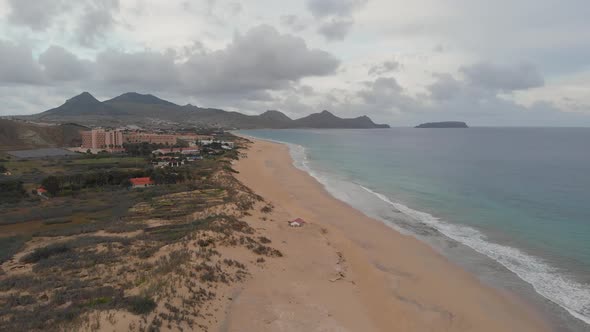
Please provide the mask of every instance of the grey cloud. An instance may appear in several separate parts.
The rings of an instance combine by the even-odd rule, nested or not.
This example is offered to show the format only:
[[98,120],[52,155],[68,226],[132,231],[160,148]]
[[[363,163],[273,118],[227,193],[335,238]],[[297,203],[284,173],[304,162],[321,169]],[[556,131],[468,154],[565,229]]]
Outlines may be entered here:
[[237,2],[233,2],[228,4],[229,9],[230,13],[234,16],[236,16],[243,12],[243,7],[241,3]]
[[391,61],[386,61],[380,64],[372,66],[367,73],[372,76],[377,75],[378,76],[394,72],[400,68],[400,63],[394,60],[389,60]]
[[403,90],[395,78],[385,77],[381,77],[373,81],[364,83],[370,89],[360,91],[359,94],[366,102],[372,103],[383,97],[387,98],[394,95],[398,95]]
[[461,68],[461,72],[465,75],[466,79],[472,84],[490,90],[508,92],[518,90],[524,90],[532,88],[539,87],[544,85],[544,80],[542,76],[537,70],[535,66],[529,64],[507,65],[497,65],[489,63],[479,63],[473,65]]
[[25,84],[42,84],[44,80],[42,69],[33,57],[32,50],[28,47],[0,40],[0,85]]
[[90,47],[94,46],[97,41],[104,36],[106,32],[114,26],[116,22],[113,16],[119,9],[119,0],[100,0],[96,1],[91,1],[86,4],[84,12],[79,21],[79,25],[76,34],[76,38],[79,43],[84,46]]
[[53,24],[53,19],[59,14],[63,8],[64,4],[64,0],[8,0],[10,11],[8,18],[9,21],[15,24],[27,26],[34,30],[39,31],[44,30]]
[[307,6],[313,16],[317,18],[319,21],[318,33],[324,36],[329,41],[336,41],[343,40],[350,31],[354,24],[354,20],[352,16],[353,12],[366,4],[369,0],[307,0]]
[[436,100],[447,100],[452,98],[458,94],[462,88],[462,83],[455,79],[452,75],[448,74],[435,74],[436,81],[427,87],[430,93],[432,98]]
[[192,48],[187,48],[179,55],[172,51],[164,52],[148,51],[131,53],[112,49],[100,52],[94,62],[81,60],[63,48],[55,46],[51,47],[41,54],[38,61],[33,58],[31,49],[10,43],[0,42],[0,84],[40,84],[58,81],[76,81],[102,89],[113,90],[139,90],[144,89],[152,91],[171,92],[194,96],[236,96],[254,100],[270,98],[266,91],[279,90],[289,87],[305,77],[329,75],[335,73],[340,63],[333,55],[321,50],[308,48],[303,39],[287,34],[281,34],[272,27],[263,25],[251,29],[244,34],[236,34],[231,42],[226,48],[215,51],[208,51],[199,44]]
[[232,43],[225,49],[209,53],[193,55],[185,64],[181,65],[185,85],[198,92],[221,93],[234,93],[246,90],[268,90],[279,89],[308,76],[322,76],[334,73],[339,65],[339,60],[327,52],[315,49],[309,49],[303,39],[289,35],[279,34],[275,28],[264,25],[253,28],[243,35],[236,35]]
[[396,79],[391,77],[380,77],[373,81],[367,82],[365,84],[365,88],[357,92],[357,96],[361,98],[362,102],[353,106],[361,113],[364,107],[373,114],[392,114],[389,112],[396,112],[411,111],[417,109],[418,101],[406,95],[402,86],[398,83]]
[[297,16],[295,15],[285,15],[280,17],[280,21],[281,25],[288,28],[293,31],[298,32],[304,30],[306,27],[305,23]]
[[178,76],[178,70],[174,62],[174,58],[172,54],[165,54],[154,52],[147,52],[129,53],[113,50],[109,50],[99,54],[96,61],[96,71],[98,79],[106,84],[128,89],[144,87],[152,89],[159,89],[168,90],[177,88],[179,83]]
[[343,18],[335,17],[325,22],[318,28],[318,32],[322,35],[329,41],[334,41],[343,40],[348,34],[352,27],[354,23],[353,18]]
[[46,77],[51,80],[64,81],[70,81],[90,78],[89,77],[92,72],[92,63],[89,61],[85,61],[80,59],[76,56],[63,48],[58,46],[52,46],[39,56],[39,63],[43,66]]
[[369,0],[307,0],[307,6],[313,15],[317,17],[336,16],[350,16],[354,10],[366,4]]

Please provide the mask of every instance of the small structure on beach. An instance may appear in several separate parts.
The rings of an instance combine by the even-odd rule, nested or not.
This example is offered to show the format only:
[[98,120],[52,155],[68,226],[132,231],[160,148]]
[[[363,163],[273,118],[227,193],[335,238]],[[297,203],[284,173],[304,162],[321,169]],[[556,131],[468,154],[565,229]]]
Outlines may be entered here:
[[288,223],[290,227],[301,227],[305,225],[306,223],[306,221],[300,218],[298,218],[296,219],[288,222]]

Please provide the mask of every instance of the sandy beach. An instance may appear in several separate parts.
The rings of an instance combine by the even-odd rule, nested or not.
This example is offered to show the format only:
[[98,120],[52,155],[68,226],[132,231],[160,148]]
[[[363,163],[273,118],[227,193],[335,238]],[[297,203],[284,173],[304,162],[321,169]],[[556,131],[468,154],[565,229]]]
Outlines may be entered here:
[[[271,239],[274,247],[283,253],[285,257],[268,260],[263,269],[252,270],[252,277],[245,283],[234,289],[227,307],[219,312],[219,330],[224,331],[548,331],[548,327],[533,309],[510,294],[484,285],[475,277],[450,262],[427,245],[412,237],[403,235],[332,197],[314,178],[294,167],[287,146],[264,141],[255,141],[245,157],[235,164],[238,179],[275,206],[271,214],[255,213],[246,219],[250,224]],[[308,222],[303,228],[290,228],[286,221],[297,217],[303,218]]]

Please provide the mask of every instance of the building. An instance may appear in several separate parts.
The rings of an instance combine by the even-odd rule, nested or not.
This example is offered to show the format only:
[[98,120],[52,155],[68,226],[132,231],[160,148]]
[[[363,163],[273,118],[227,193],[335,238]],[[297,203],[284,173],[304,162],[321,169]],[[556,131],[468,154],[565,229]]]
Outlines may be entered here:
[[305,225],[306,223],[303,219],[299,218],[296,219],[292,221],[289,221],[288,223],[290,227],[301,227]]
[[235,143],[233,142],[227,141],[223,141],[211,139],[202,139],[198,141],[201,146],[208,146],[214,144],[218,144],[222,147],[226,147],[227,148],[232,149],[235,147]]
[[196,148],[162,148],[164,149],[160,149],[152,151],[152,154],[157,155],[168,155],[172,154],[191,155],[196,155],[200,154],[200,150]]
[[180,134],[176,135],[177,139],[186,142],[189,146],[190,147],[195,147],[197,146],[197,142],[201,140],[206,140],[213,139],[209,136],[205,135],[194,134],[187,133],[183,134]]
[[125,143],[133,143],[131,144],[144,143],[156,144],[167,145],[177,145],[177,135],[159,134],[147,133],[133,132],[124,134],[124,139]]
[[160,156],[155,159],[152,163],[153,164],[155,168],[173,167],[179,167],[185,164],[185,160],[180,157],[168,156]]
[[82,142],[81,149],[100,150],[105,150],[110,152],[119,151],[123,150],[124,137],[123,132],[118,130],[92,129],[94,130],[82,132]]
[[153,186],[155,185],[155,182],[149,177],[145,177],[141,178],[134,178],[130,179],[132,189],[133,188],[143,188]]

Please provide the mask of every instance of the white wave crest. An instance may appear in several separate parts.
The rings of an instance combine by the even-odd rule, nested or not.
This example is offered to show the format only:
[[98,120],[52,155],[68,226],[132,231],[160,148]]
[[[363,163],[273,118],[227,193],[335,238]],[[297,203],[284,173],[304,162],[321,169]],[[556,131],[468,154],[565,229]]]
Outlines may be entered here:
[[494,243],[488,241],[485,235],[474,228],[447,223],[427,213],[412,209],[402,204],[394,202],[384,195],[363,186],[360,187],[417,221],[435,228],[446,236],[467,246],[482,254],[495,260],[517,275],[523,280],[532,285],[536,292],[565,309],[572,315],[590,325],[590,285],[577,283],[560,274],[557,270],[546,263],[541,259],[525,253],[518,249]]

